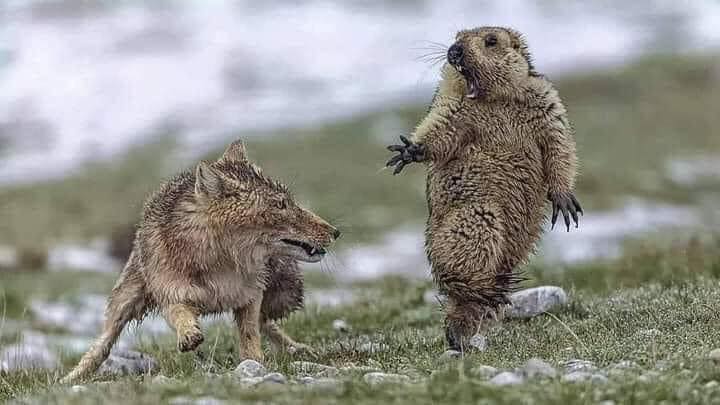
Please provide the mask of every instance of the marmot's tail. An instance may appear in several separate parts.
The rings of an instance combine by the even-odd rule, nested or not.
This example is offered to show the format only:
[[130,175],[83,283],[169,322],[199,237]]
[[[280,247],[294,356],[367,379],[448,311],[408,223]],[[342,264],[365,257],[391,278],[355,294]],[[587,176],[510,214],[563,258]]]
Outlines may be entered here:
[[60,383],[70,383],[86,377],[97,370],[110,353],[111,349],[127,324],[134,319],[139,320],[146,314],[147,307],[144,284],[139,273],[135,271],[131,272],[125,271],[114,287],[108,302],[105,315],[105,321],[102,333],[93,344],[87,353],[83,355],[78,365],[67,375],[62,379]]

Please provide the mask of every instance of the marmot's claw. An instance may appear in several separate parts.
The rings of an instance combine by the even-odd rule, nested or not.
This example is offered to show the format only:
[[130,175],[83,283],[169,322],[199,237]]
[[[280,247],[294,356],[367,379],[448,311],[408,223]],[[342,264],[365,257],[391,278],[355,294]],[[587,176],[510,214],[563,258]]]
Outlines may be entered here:
[[398,154],[389,159],[386,163],[386,167],[390,167],[395,166],[394,175],[399,174],[403,169],[407,165],[414,162],[419,162],[425,160],[425,145],[414,143],[404,136],[399,136],[403,144],[390,145],[386,148],[390,151]]
[[576,229],[579,225],[579,220],[578,213],[583,216],[583,211],[577,199],[571,193],[550,193],[548,197],[552,204],[551,230],[553,230],[558,218],[560,212],[562,213],[564,222],[569,233],[571,222],[571,217],[575,224]]

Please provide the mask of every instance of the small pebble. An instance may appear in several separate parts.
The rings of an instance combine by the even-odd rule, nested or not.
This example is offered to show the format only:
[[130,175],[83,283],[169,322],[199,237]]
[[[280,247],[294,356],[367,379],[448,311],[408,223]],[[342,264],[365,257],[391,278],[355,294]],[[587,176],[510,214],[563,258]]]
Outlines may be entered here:
[[536,358],[532,358],[527,361],[522,370],[525,376],[529,378],[540,377],[554,378],[557,374],[557,372],[553,366],[541,359]]
[[399,374],[386,373],[378,372],[372,372],[364,375],[363,378],[365,382],[371,386],[375,386],[388,383],[406,383],[410,381],[410,378],[407,376]]
[[593,362],[585,360],[579,359],[572,359],[562,364],[567,372],[569,373],[577,371],[593,371],[597,369]]
[[720,383],[717,382],[719,381],[712,380],[708,382],[703,386],[706,388],[713,388],[717,387]]
[[332,325],[333,329],[339,332],[347,332],[351,329],[350,328],[346,321],[345,321],[341,319],[337,319],[333,321]]
[[75,385],[70,388],[71,392],[75,393],[79,393],[86,392],[88,389],[89,388],[83,385]]
[[460,351],[454,350],[446,350],[445,352],[441,354],[439,360],[445,362],[458,359],[462,357],[462,353]]
[[498,369],[494,367],[486,365],[481,365],[470,369],[470,373],[475,376],[484,379],[488,379],[493,377],[498,373]]
[[562,377],[562,381],[567,382],[580,382],[589,381],[594,383],[602,384],[608,382],[607,377],[600,374],[594,374],[589,372],[583,371],[577,371],[566,374]]
[[522,376],[512,372],[506,371],[500,373],[496,375],[488,381],[492,384],[501,386],[508,385],[515,385],[520,384],[524,382],[524,380]]
[[238,365],[234,371],[235,374],[242,378],[246,378],[259,377],[264,376],[267,372],[266,368],[261,364],[254,360],[248,359],[243,361]]
[[477,334],[473,336],[469,340],[468,344],[476,350],[479,351],[485,351],[487,348],[487,339],[484,335]]
[[265,383],[286,384],[287,382],[287,378],[282,374],[277,372],[273,372],[268,374],[263,377],[262,382]]
[[716,362],[720,362],[720,348],[716,349],[715,349],[709,352],[708,357],[709,359],[714,361]]

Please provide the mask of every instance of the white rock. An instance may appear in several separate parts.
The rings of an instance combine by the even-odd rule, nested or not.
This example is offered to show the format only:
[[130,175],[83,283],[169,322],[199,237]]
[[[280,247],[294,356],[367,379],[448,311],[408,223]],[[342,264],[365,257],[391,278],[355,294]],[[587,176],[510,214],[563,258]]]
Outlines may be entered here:
[[718,349],[711,350],[708,355],[708,358],[716,362],[720,362],[720,348],[716,348]]
[[157,368],[157,363],[154,358],[146,354],[130,350],[117,349],[112,351],[110,355],[103,363],[98,371],[99,373],[104,374],[123,375],[121,376],[148,374]]
[[405,383],[409,382],[410,378],[407,376],[399,374],[386,373],[378,372],[371,372],[364,375],[363,378],[366,383],[372,386],[375,386],[388,383],[392,384]]
[[298,383],[305,385],[311,386],[314,388],[326,389],[329,388],[334,388],[339,387],[340,383],[337,379],[331,378],[320,378],[306,377],[302,377],[298,379]]
[[332,325],[333,329],[339,332],[347,332],[351,329],[350,328],[346,321],[345,321],[341,319],[337,319],[333,321]]
[[500,373],[496,375],[491,379],[489,381],[491,384],[503,386],[506,385],[515,385],[520,384],[524,382],[524,378],[522,376],[512,372],[506,371]]
[[75,385],[70,388],[70,390],[71,392],[76,393],[80,393],[88,391],[88,387],[83,385]]
[[248,359],[243,361],[238,365],[234,371],[235,374],[242,378],[246,378],[261,377],[268,373],[267,372],[266,368],[260,363],[252,359]]
[[509,298],[511,305],[507,314],[509,317],[520,318],[530,318],[552,310],[567,303],[568,299],[566,293],[562,288],[554,286],[543,286],[522,290],[511,294]]
[[590,372],[582,371],[576,371],[567,374],[562,377],[562,381],[567,382],[580,382],[589,381],[593,383],[600,384],[607,383],[608,379],[604,376],[600,374],[595,374]]
[[176,397],[168,401],[169,405],[220,405],[226,403],[221,400],[214,397],[208,396],[201,397],[195,398],[182,396],[180,397]]
[[584,372],[595,371],[597,368],[593,362],[585,360],[579,359],[574,359],[566,361],[563,365],[566,371],[566,372],[570,373],[578,371],[586,371]]
[[703,386],[706,388],[714,388],[720,385],[720,383],[717,382],[719,381],[712,380],[708,382]]
[[240,384],[244,386],[254,386],[259,384],[262,383],[264,378],[261,376],[257,376],[259,377],[246,377],[240,378]]
[[440,355],[439,360],[444,361],[448,361],[458,359],[462,357],[462,353],[460,351],[454,350],[446,350],[445,352]]
[[469,339],[468,343],[471,347],[478,351],[485,351],[487,348],[487,338],[484,336],[479,334],[475,334]]
[[526,363],[523,368],[524,375],[530,378],[538,377],[542,377],[553,378],[557,376],[557,372],[553,366],[541,359],[531,358]]
[[481,365],[471,369],[470,372],[471,374],[483,379],[488,379],[493,377],[498,374],[497,368],[491,366],[485,365]]
[[287,378],[282,374],[277,372],[273,372],[273,373],[266,374],[263,378],[262,382],[265,383],[286,384],[287,382]]

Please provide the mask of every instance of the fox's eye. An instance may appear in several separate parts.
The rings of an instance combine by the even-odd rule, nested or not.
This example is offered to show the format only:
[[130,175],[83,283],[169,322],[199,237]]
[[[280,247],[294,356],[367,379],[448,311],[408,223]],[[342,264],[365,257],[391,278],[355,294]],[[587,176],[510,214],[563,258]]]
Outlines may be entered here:
[[485,46],[488,47],[492,47],[496,46],[498,41],[496,36],[494,34],[490,34],[485,37]]

